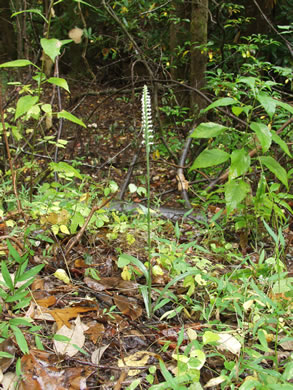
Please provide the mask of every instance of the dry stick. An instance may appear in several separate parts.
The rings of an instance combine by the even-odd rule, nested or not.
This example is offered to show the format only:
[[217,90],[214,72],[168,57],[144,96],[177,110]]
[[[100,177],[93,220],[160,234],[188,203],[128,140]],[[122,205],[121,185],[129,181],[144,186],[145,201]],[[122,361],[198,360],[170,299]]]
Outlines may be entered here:
[[17,204],[18,212],[22,214],[24,214],[22,208],[20,200],[18,194],[16,182],[16,176],[12,162],[12,160],[8,141],[5,123],[4,118],[4,113],[2,107],[2,86],[0,83],[0,103],[1,119],[3,135],[5,145],[11,173],[12,179],[13,189]]
[[[228,179],[229,173],[229,167],[223,174],[212,183],[208,186],[207,190],[209,191],[219,182],[221,183]],[[281,126],[276,132],[276,134],[280,134],[284,129],[292,123],[293,123],[293,118],[291,118]],[[257,147],[249,152],[249,156],[252,157],[257,153],[259,149],[263,148],[261,147],[263,146],[259,145]]]
[[81,238],[91,219],[94,213],[105,206],[114,198],[117,193],[116,191],[115,193],[111,195],[111,197],[106,200],[100,205],[94,205],[91,210],[84,224],[81,229],[78,233],[73,239],[69,241],[65,249],[65,258],[69,253],[70,251],[76,244]]
[[293,49],[289,41],[284,38],[276,29],[268,18],[263,11],[256,0],[253,0],[254,3],[260,12],[262,16],[264,19],[272,29],[285,43],[289,51],[291,56],[293,57]]

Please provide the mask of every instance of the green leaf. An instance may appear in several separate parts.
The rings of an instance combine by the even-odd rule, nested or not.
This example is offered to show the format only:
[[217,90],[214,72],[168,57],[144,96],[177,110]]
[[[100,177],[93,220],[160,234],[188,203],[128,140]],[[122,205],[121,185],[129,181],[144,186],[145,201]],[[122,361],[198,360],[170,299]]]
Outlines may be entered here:
[[70,121],[86,128],[86,125],[80,119],[68,112],[64,110],[63,110],[57,114],[58,119],[59,118],[62,118],[66,119]]
[[21,350],[24,354],[28,354],[29,352],[29,350],[28,345],[24,336],[20,329],[16,326],[12,325],[10,327],[12,330],[15,336],[17,344]]
[[242,180],[232,180],[228,182],[227,182],[225,186],[225,197],[227,209],[227,213],[230,214],[230,212],[236,209],[240,204],[250,190],[250,185]]
[[206,331],[203,335],[203,336],[202,340],[204,345],[207,344],[211,344],[215,343],[220,340],[220,336],[219,335],[215,333],[210,331]]
[[62,335],[55,334],[53,337],[54,340],[64,342],[69,342],[72,340],[66,336]]
[[229,170],[229,177],[230,179],[234,179],[246,173],[250,166],[250,164],[251,160],[249,155],[244,148],[238,150],[236,149],[232,152],[231,157],[231,164]]
[[8,248],[9,252],[9,254],[13,259],[15,261],[18,263],[20,263],[22,260],[21,256],[19,254],[15,248],[14,248],[10,242],[10,240],[6,240],[6,244]]
[[18,279],[18,281],[24,281],[29,279],[39,273],[44,266],[44,264],[40,264],[32,268],[28,271],[21,275]]
[[279,145],[284,152],[290,157],[292,157],[291,153],[290,152],[286,142],[282,140],[282,139],[276,132],[272,131],[272,138],[273,142],[274,142]]
[[26,9],[28,10],[24,10],[16,12],[11,15],[11,17],[13,17],[26,12],[27,13],[33,13],[37,14],[42,17],[44,21],[48,24],[49,22],[41,12],[40,10],[36,9]]
[[243,83],[247,85],[252,89],[250,90],[254,90],[256,81],[258,81],[260,80],[254,77],[241,77],[235,81],[238,83]]
[[67,81],[65,79],[57,77],[52,77],[47,80],[46,81],[50,83],[60,87],[64,89],[68,92],[70,93],[69,87]]
[[14,355],[11,354],[7,352],[1,351],[0,352],[0,358],[10,358],[8,359],[14,358]]
[[14,284],[12,280],[6,264],[5,261],[2,261],[1,264],[1,272],[6,285],[10,290],[13,290],[14,288]]
[[219,99],[218,100],[212,103],[206,108],[204,109],[204,113],[205,112],[213,108],[221,106],[228,106],[237,103],[237,101],[235,99],[227,97]]
[[26,66],[31,65],[35,66],[31,61],[23,59],[18,59],[20,60],[16,60],[3,63],[0,66],[0,68],[9,67],[22,67]]
[[208,123],[202,123],[197,126],[194,131],[190,137],[193,138],[209,138],[216,137],[227,129],[227,127],[216,123],[210,122],[206,122]]
[[259,141],[262,147],[264,153],[270,148],[272,140],[272,134],[269,129],[265,124],[258,122],[251,122],[250,127],[256,134]]
[[16,107],[15,117],[15,121],[17,119],[28,112],[38,101],[38,97],[36,96],[27,95],[22,97],[18,100]]
[[63,172],[67,174],[68,176],[75,177],[82,180],[82,176],[77,169],[73,168],[72,166],[65,162],[60,162],[58,163],[51,163],[49,164],[51,168],[54,172]]
[[264,109],[270,117],[271,119],[274,114],[276,109],[276,107],[277,101],[268,95],[264,93],[259,93],[256,97]]
[[141,261],[134,257],[130,255],[124,253],[120,255],[118,259],[118,267],[123,268],[123,267],[128,265],[129,264],[133,264],[137,266],[141,271],[147,280],[148,280],[149,276],[147,268],[145,266]]
[[22,318],[13,318],[9,320],[9,324],[11,325],[20,326],[20,325],[30,327],[32,326],[32,324],[29,320]]
[[45,38],[42,38],[40,42],[42,47],[44,51],[51,59],[54,63],[56,57],[60,54],[60,51],[62,44],[60,40],[53,38],[49,39]]
[[288,190],[288,178],[286,170],[273,158],[270,156],[261,156],[260,159],[261,163],[267,167],[286,187]]
[[224,151],[217,149],[205,149],[195,160],[190,169],[191,170],[192,170],[200,168],[205,168],[209,167],[223,163],[229,159],[230,155]]
[[277,106],[279,106],[290,112],[292,115],[293,113],[293,107],[290,105],[286,103],[280,101],[276,101]]

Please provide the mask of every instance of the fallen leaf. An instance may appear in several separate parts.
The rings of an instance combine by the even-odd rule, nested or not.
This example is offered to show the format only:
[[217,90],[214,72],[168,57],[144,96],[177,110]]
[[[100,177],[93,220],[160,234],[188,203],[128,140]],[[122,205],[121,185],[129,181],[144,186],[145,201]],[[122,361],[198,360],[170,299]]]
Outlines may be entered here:
[[227,350],[234,354],[235,355],[239,355],[241,349],[241,345],[239,341],[233,336],[231,334],[225,333],[218,333],[219,338],[217,341],[218,346],[216,347],[220,350]]
[[135,320],[141,316],[143,311],[141,307],[136,304],[138,303],[130,301],[128,298],[121,296],[115,296],[114,299],[115,305],[120,309],[121,313],[129,317],[134,321]]
[[[154,358],[158,359],[158,355],[154,353],[147,351],[138,351],[133,354],[126,357],[124,357],[124,361],[121,359],[118,360],[118,367],[141,367],[146,365],[153,364],[153,358]],[[128,375],[129,376],[133,376],[137,375],[142,371],[140,370],[129,370]]]
[[16,386],[18,382],[18,376],[15,374],[17,373],[7,372],[3,377],[1,383],[2,389],[5,390],[15,390]]
[[64,325],[70,328],[71,326],[69,322],[69,320],[75,318],[81,313],[98,310],[97,309],[97,307],[86,307],[77,306],[68,308],[61,309],[57,309],[51,310],[45,309],[46,313],[48,313],[53,316],[56,322],[57,326],[58,330],[59,329]]
[[59,358],[54,354],[49,353],[45,351],[31,350],[30,354],[22,356],[21,363],[22,372],[26,373],[22,377],[18,389],[21,390],[87,390],[86,380],[93,372],[93,370],[89,368],[79,367],[74,367],[62,369],[58,367]]
[[0,368],[3,374],[9,367],[10,367],[14,360],[16,349],[14,344],[11,339],[5,339],[0,345],[0,351],[8,353],[12,355],[12,357],[1,357],[0,360]]
[[103,324],[99,323],[97,323],[94,325],[89,327],[85,332],[85,334],[89,335],[91,341],[95,344],[96,344],[98,339],[102,337],[103,333],[105,332],[105,328]]
[[72,357],[78,353],[78,349],[73,346],[75,345],[80,348],[84,347],[83,346],[85,341],[85,337],[84,332],[89,328],[84,324],[82,323],[79,316],[78,316],[75,322],[75,326],[71,329],[64,325],[56,333],[56,335],[68,337],[69,341],[61,342],[63,341],[58,341],[54,339],[54,344],[56,351],[60,354],[65,354]]
[[93,364],[97,364],[98,365],[103,354],[110,345],[111,344],[108,344],[104,346],[97,349],[93,352],[91,356],[91,360]]

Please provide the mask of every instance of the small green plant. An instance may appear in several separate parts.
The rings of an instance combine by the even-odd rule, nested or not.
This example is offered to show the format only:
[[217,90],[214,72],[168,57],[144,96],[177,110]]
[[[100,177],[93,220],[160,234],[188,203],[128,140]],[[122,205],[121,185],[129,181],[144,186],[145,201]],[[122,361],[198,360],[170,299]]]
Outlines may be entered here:
[[[29,305],[32,299],[30,294],[29,287],[33,282],[37,274],[41,271],[44,266],[43,264],[27,269],[29,261],[27,253],[21,256],[11,244],[9,240],[7,240],[7,245],[9,252],[9,262],[16,270],[14,274],[10,273],[7,264],[4,260],[1,263],[1,272],[3,280],[0,281],[0,296],[5,304],[12,312],[17,313]],[[22,318],[12,318],[7,321],[0,321],[0,332],[2,340],[9,338],[13,335],[21,351],[25,354],[29,352],[29,348],[24,335],[24,329],[27,328],[29,333],[34,333],[41,328],[33,325],[29,320]],[[1,303],[0,308],[1,313],[3,313],[4,308]]]

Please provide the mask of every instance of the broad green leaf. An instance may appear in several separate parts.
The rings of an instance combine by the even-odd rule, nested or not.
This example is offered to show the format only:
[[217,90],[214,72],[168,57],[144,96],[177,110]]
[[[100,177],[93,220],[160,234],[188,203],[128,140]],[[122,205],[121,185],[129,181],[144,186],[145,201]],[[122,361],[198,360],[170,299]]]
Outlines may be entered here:
[[20,329],[16,326],[14,325],[12,325],[10,326],[15,336],[17,345],[18,345],[22,352],[22,353],[27,354],[29,353],[29,350],[28,345],[24,336]]
[[250,162],[251,160],[249,155],[244,148],[238,150],[236,149],[232,152],[231,157],[231,164],[229,170],[229,177],[230,179],[234,179],[246,173],[250,166]]
[[[28,320],[24,318],[13,318],[9,320],[9,324],[12,325],[18,326],[21,325],[28,327],[31,327],[33,323]],[[33,321],[32,319],[31,321]]]
[[225,186],[225,198],[226,202],[227,212],[229,214],[238,207],[245,197],[250,190],[250,185],[242,180],[232,180],[228,182],[227,182]]
[[13,17],[26,12],[27,13],[33,13],[37,14],[48,24],[49,22],[45,17],[40,10],[36,9],[26,9],[28,10],[24,10],[16,12],[11,15],[11,17]]
[[11,277],[6,264],[5,261],[2,261],[1,264],[1,272],[5,283],[7,287],[11,290],[13,290],[14,286],[14,284]]
[[69,87],[67,81],[65,79],[57,77],[52,77],[47,80],[47,82],[48,82],[55,85],[60,87],[64,89],[68,92],[70,93]]
[[65,162],[60,162],[58,163],[51,163],[49,164],[51,168],[54,172],[63,172],[67,174],[68,176],[75,177],[82,180],[82,176],[77,169],[73,168],[72,166]]
[[292,157],[291,153],[290,152],[286,142],[282,140],[282,139],[276,132],[272,131],[272,138],[273,142],[274,142],[279,145],[284,152],[290,157]]
[[276,109],[276,103],[278,102],[267,94],[263,93],[259,93],[256,97],[264,109],[270,117],[271,119],[274,114]]
[[264,153],[270,148],[272,140],[272,134],[268,127],[264,124],[259,122],[251,122],[250,127],[256,134],[259,141],[262,147]]
[[241,77],[235,81],[238,83],[243,83],[247,85],[253,90],[254,90],[256,81],[258,81],[260,80],[254,77]]
[[227,127],[216,123],[210,122],[206,122],[208,123],[202,123],[198,126],[196,127],[194,131],[190,137],[193,138],[210,138],[215,137],[223,132],[227,129]]
[[288,176],[286,171],[275,159],[270,156],[261,156],[260,159],[261,163],[267,167],[286,187],[288,190]]
[[206,149],[196,158],[190,169],[191,170],[197,169],[200,168],[205,168],[209,167],[223,163],[229,159],[230,155],[224,151],[217,149]]
[[62,118],[66,119],[70,121],[86,128],[86,125],[78,118],[72,114],[64,110],[63,110],[57,114],[58,119],[59,118]]
[[15,117],[15,121],[17,119],[28,112],[38,101],[38,97],[36,96],[27,95],[22,97],[18,100],[16,107]]
[[54,63],[56,57],[60,54],[60,51],[62,44],[63,43],[59,40],[54,38],[49,39],[45,38],[42,38],[40,42],[42,47],[44,51],[51,59]]
[[78,226],[82,227],[84,223],[84,217],[79,213],[81,212],[76,212],[73,216],[71,220],[70,231],[72,234],[76,233],[77,229]]
[[211,331],[207,331],[203,334],[203,338],[202,338],[204,346],[206,344],[215,343],[220,340],[220,339],[219,335]]
[[30,61],[25,59],[18,59],[20,60],[16,60],[3,63],[0,66],[0,68],[9,67],[22,67],[30,65],[36,66]]
[[232,113],[238,117],[244,110],[244,108],[239,106],[233,106],[232,109]]
[[277,106],[279,106],[290,112],[292,115],[293,113],[293,106],[286,103],[280,101],[276,101]]
[[206,108],[204,109],[204,113],[205,112],[213,108],[221,106],[228,106],[237,103],[237,101],[235,99],[227,97],[219,99],[218,100],[212,103]]

